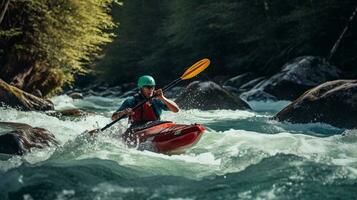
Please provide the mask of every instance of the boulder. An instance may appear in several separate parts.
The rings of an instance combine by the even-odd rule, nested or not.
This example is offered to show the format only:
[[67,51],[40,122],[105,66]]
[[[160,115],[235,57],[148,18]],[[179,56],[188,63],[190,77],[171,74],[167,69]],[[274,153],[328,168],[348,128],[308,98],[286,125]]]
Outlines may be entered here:
[[251,90],[250,90],[241,94],[240,97],[241,98],[247,101],[277,101],[277,98],[274,96],[270,94],[265,92],[262,90],[257,89],[253,89]]
[[125,92],[122,96],[121,94],[121,98],[126,98],[134,95],[138,93],[138,91],[136,90],[132,90]]
[[100,96],[99,92],[94,91],[90,89],[88,90],[84,93],[86,97],[87,96]]
[[32,127],[29,125],[21,123],[5,122],[0,122],[0,127],[5,128],[6,132],[1,132],[0,137],[0,153],[16,155],[22,155],[28,151],[33,147],[42,148],[49,146],[52,144],[58,144],[58,143],[53,134],[52,134],[47,130],[42,128],[36,127]]
[[51,110],[55,109],[53,103],[48,100],[43,99],[23,91],[15,87],[8,84],[2,80],[0,78],[0,104],[4,104],[8,106],[19,108],[22,110],[29,111],[38,110],[40,111]]
[[33,95],[38,96],[36,97],[42,98],[43,97],[42,93],[39,89],[35,89],[33,92]]
[[177,104],[183,109],[199,109],[204,110],[225,109],[250,109],[249,105],[238,97],[233,95],[223,88],[217,84],[211,81],[201,82],[195,81],[190,83],[176,99]]
[[46,112],[46,114],[52,116],[61,118],[62,117],[80,117],[90,115],[95,113],[92,112],[84,111],[80,109],[74,108],[73,109],[69,109],[56,111],[50,111]]
[[231,93],[235,95],[239,95],[240,93],[240,92],[237,88],[230,86],[222,86],[224,89]]
[[357,123],[356,119],[357,113],[357,80],[337,80],[324,83],[306,92],[292,103],[276,114],[274,118],[280,121],[288,121],[292,123],[303,123],[318,122],[327,123],[337,127],[352,129],[353,128],[357,128]]
[[255,75],[251,73],[244,73],[237,76],[233,77],[228,80],[224,82],[223,86],[229,86],[237,89],[241,87],[243,84],[247,83],[252,80],[256,78],[256,75]]
[[256,78],[252,80],[251,80],[244,84],[238,89],[240,93],[248,91],[253,88],[257,87],[258,86],[262,83],[265,78],[266,77],[260,77]]
[[254,99],[254,96],[260,96],[255,94],[255,92],[261,93],[261,91],[269,94],[273,96],[278,100],[294,100],[302,94],[307,90],[328,81],[339,79],[342,73],[339,69],[334,66],[330,64],[324,59],[318,57],[308,56],[300,57],[295,59],[283,66],[282,70],[277,74],[257,85],[251,90],[249,94],[244,94],[247,99]]
[[177,98],[180,93],[182,92],[184,88],[179,86],[175,86],[177,87],[174,87],[170,89],[164,93],[165,97],[172,99],[173,99]]
[[125,83],[121,85],[122,92],[124,92],[124,93],[128,91],[134,90],[139,87],[137,86],[136,82],[131,82],[129,83]]
[[87,87],[83,88],[76,88],[67,92],[67,95],[72,97],[74,99],[83,99],[83,96],[93,96],[112,97],[118,97],[122,94],[122,90],[121,86],[118,86],[110,87],[104,84],[105,85],[100,85],[96,84],[98,85],[91,85]]
[[82,93],[77,92],[74,92],[70,93],[67,95],[73,99],[83,99],[83,97]]
[[100,93],[100,96],[105,97],[117,97],[121,96],[122,92],[121,94],[121,91],[113,90],[112,88],[108,88],[108,89]]

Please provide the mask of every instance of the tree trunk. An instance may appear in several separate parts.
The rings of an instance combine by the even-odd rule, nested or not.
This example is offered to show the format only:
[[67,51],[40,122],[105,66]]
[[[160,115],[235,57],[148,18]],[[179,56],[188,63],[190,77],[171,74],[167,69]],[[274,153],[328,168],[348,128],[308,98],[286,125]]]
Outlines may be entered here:
[[357,12],[357,7],[356,7],[349,19],[345,27],[340,36],[336,42],[331,50],[329,55],[328,56],[327,60],[330,61],[333,56],[335,53],[337,49],[338,48],[341,41],[348,29]]
[[7,10],[9,4],[11,0],[5,0],[4,7],[5,8],[2,8],[0,15],[0,25],[2,21]]
[[34,67],[35,63],[31,59],[31,58],[22,57],[20,58],[15,55],[13,55],[10,53],[8,57],[8,59],[6,63],[0,70],[0,78],[1,78],[7,82],[21,89],[24,85],[24,79],[30,74]]
[[52,110],[54,109],[53,104],[53,103],[49,101],[35,96],[21,90],[15,87],[8,84],[2,80],[0,78],[0,105],[4,104],[8,106],[16,108],[20,108],[22,110],[29,111],[40,110],[38,111]]

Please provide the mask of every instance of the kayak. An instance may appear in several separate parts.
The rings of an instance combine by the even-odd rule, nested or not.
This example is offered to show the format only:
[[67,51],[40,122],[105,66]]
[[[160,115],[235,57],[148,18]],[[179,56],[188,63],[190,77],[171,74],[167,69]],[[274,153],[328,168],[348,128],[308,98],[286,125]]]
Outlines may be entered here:
[[183,152],[197,143],[200,139],[205,129],[202,125],[198,124],[184,125],[186,124],[178,124],[168,121],[153,121],[140,126],[133,127],[127,130],[123,135],[123,140],[129,145],[127,146],[135,147],[141,150],[148,150],[153,151],[158,153],[171,154],[177,154]]

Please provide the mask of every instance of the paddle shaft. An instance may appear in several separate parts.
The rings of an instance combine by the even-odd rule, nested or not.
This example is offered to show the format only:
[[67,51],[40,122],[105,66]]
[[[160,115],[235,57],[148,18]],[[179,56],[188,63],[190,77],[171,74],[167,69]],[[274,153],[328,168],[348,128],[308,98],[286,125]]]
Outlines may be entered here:
[[[178,78],[162,88],[163,93],[164,92],[169,89],[176,85],[183,80],[180,78]],[[103,131],[110,127],[117,122],[126,117],[126,115],[124,115],[119,118],[118,118],[105,126],[104,127],[99,130],[102,131]],[[138,108],[144,104],[148,101],[155,97],[156,96],[151,96],[151,97],[147,99],[142,101],[135,106],[135,107],[131,109],[134,110]]]

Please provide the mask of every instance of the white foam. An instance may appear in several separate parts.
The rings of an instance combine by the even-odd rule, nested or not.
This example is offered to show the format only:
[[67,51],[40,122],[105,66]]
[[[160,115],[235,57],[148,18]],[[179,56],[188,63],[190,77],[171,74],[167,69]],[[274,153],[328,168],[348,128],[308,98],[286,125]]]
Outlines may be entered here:
[[[148,174],[184,176],[188,178],[200,178],[216,174],[223,175],[227,173],[240,171],[253,164],[259,163],[262,159],[279,154],[290,154],[298,156],[310,161],[331,165],[338,165],[349,169],[349,173],[356,174],[357,168],[357,138],[356,134],[346,132],[346,136],[320,137],[309,135],[310,130],[316,127],[328,130],[334,130],[334,128],[324,124],[298,125],[284,124],[274,121],[265,120],[261,122],[264,126],[278,130],[276,134],[266,134],[263,128],[261,133],[237,129],[232,129],[225,131],[218,131],[208,128],[199,142],[185,154],[171,156],[145,151],[141,151],[126,148],[120,140],[113,138],[114,133],[120,130],[114,128],[96,137],[94,141],[78,145],[67,145],[73,142],[82,132],[104,126],[111,121],[110,114],[115,111],[117,103],[123,99],[116,99],[92,97],[82,100],[76,101],[64,95],[52,98],[57,109],[86,106],[93,107],[105,110],[103,113],[91,115],[73,120],[69,119],[60,119],[38,112],[24,112],[13,109],[0,108],[0,120],[23,123],[47,129],[52,132],[61,143],[61,148],[52,147],[40,150],[35,150],[20,159],[14,155],[8,162],[0,161],[0,170],[7,170],[20,165],[23,159],[31,163],[36,163],[52,157],[53,152],[60,151],[59,156],[53,159],[76,159],[97,158],[115,161],[121,165],[138,169],[148,170]],[[189,110],[176,113],[164,112],[162,119],[185,124],[219,122],[223,120],[233,121],[238,119],[241,123],[258,118],[268,118],[274,113],[264,113],[242,110],[217,110],[211,111]],[[123,127],[127,126],[126,119],[117,124]],[[267,190],[265,195],[270,197],[271,193]],[[60,149],[66,147],[77,149]],[[100,105],[95,105],[97,100]]]

